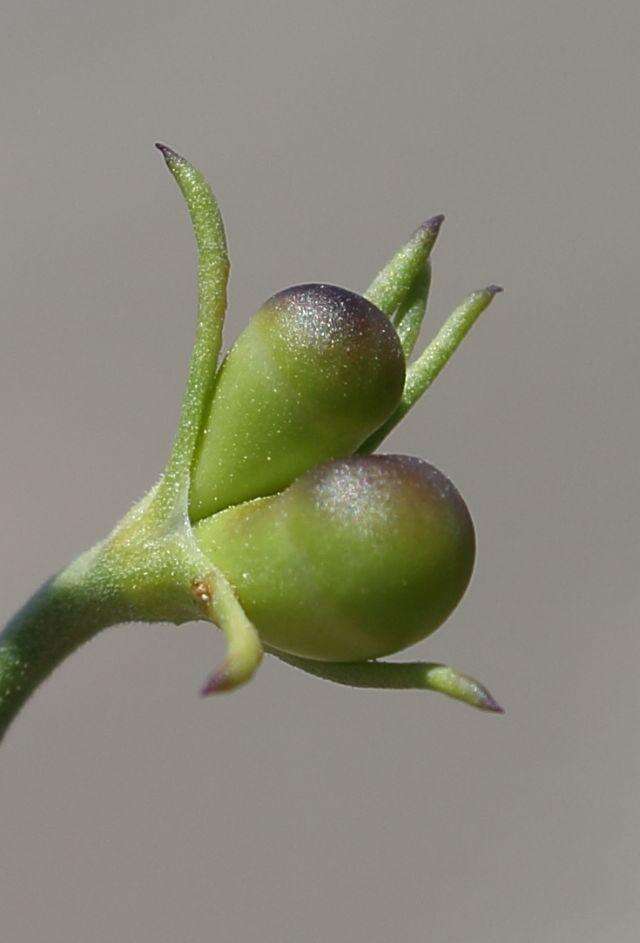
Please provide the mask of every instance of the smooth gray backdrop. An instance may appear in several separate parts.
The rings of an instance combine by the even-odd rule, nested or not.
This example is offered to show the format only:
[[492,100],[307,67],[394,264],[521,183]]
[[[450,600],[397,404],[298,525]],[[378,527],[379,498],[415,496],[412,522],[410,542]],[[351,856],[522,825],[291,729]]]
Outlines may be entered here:
[[233,263],[228,342],[267,296],[292,283],[322,279],[358,290],[426,215],[448,215],[434,257],[434,284],[425,337],[468,291],[494,281],[506,286],[427,397],[390,440],[390,449],[426,456],[451,476],[467,499],[477,524],[480,555],[470,591],[448,624],[410,655],[449,662],[482,678],[509,710],[504,718],[482,714],[432,694],[355,692],[304,676],[269,659],[246,690],[203,703],[197,687],[224,651],[221,637],[206,627],[111,629],[67,663],[28,706],[0,750],[0,933],[4,943],[388,943],[574,943],[633,943],[640,934],[640,656],[638,571],[639,70],[640,12],[634,1],[321,2],[9,0],[0,15],[1,190],[1,610],[7,617],[39,582],[100,536],[158,475],[173,435],[194,325],[195,261],[186,209],[152,142],[159,139],[186,153],[210,178],[224,211]]

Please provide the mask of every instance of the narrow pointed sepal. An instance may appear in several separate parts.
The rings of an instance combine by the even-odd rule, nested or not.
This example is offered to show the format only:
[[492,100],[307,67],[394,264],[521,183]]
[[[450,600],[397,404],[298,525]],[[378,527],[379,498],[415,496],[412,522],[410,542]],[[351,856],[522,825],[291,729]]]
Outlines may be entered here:
[[266,651],[288,664],[309,674],[346,686],[375,689],[408,689],[437,691],[483,711],[502,714],[504,710],[485,686],[473,678],[445,665],[419,662],[397,663],[377,661],[351,662],[347,663],[323,662],[290,655],[267,647]]
[[365,293],[365,297],[394,320],[397,311],[410,293],[416,280],[422,273],[438,235],[444,216],[438,215],[427,220],[416,229],[409,240],[377,275]]
[[169,461],[154,496],[155,506],[168,517],[179,505],[179,510],[186,515],[186,507],[189,475],[205,413],[211,398],[222,339],[222,331],[226,310],[227,288],[229,261],[224,226],[217,202],[209,185],[201,172],[185,158],[166,145],[158,143],[156,147],[162,154],[186,202],[194,232],[198,255],[198,306],[197,329],[178,429]]
[[170,147],[160,142],[156,142],[155,146],[162,154],[168,164],[180,161],[184,163],[187,163],[184,157],[183,157]]
[[202,687],[200,692],[202,696],[209,696],[213,694],[226,692],[234,689],[250,681],[257,667],[251,652],[248,658],[236,655],[230,656],[213,672]]
[[495,296],[504,290],[499,286],[492,284],[471,294],[454,310],[438,333],[416,360],[408,367],[406,377],[404,390],[401,402],[390,418],[359,447],[358,454],[368,454],[376,449],[426,391],[436,378],[460,345],[480,315],[491,303]]
[[456,350],[482,312],[489,306],[496,294],[500,293],[503,289],[496,285],[491,285],[469,295],[454,311],[434,338],[416,361],[408,370],[403,398],[403,407],[410,408],[432,383]]
[[405,301],[398,309],[395,321],[398,335],[406,358],[408,360],[418,339],[424,318],[426,310],[431,282],[431,265],[428,259],[423,270],[416,278],[415,282]]
[[222,573],[216,568],[210,575],[194,584],[192,592],[202,607],[203,615],[221,628],[227,639],[227,654],[225,660],[210,676],[201,690],[203,696],[231,690],[249,681],[255,672],[263,657],[263,650],[257,631],[244,612],[234,593],[232,588]]
[[505,712],[485,686],[475,679],[448,666],[435,664],[426,664],[421,666],[424,673],[424,688],[439,692],[481,710],[493,713],[504,714]]

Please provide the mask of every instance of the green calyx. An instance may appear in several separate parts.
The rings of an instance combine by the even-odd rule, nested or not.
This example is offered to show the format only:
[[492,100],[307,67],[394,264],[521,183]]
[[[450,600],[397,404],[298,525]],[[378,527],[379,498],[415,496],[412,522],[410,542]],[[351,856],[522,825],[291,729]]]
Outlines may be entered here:
[[501,710],[484,686],[452,668],[431,663],[388,663],[376,659],[403,649],[433,632],[458,604],[471,575],[475,550],[473,524],[463,499],[443,474],[417,458],[369,455],[428,388],[498,290],[495,285],[469,295],[417,358],[410,362],[425,314],[431,281],[430,256],[444,217],[434,217],[418,228],[361,295],[327,284],[299,285],[279,293],[262,305],[219,366],[229,267],[224,225],[215,197],[201,172],[169,147],[158,145],[189,209],[198,253],[198,310],[195,340],[178,428],[169,460],[160,480],[105,539],[43,586],[0,634],[0,737],[26,699],[62,659],[105,627],[126,621],[182,623],[202,618],[221,628],[227,640],[227,656],[202,690],[206,694],[233,689],[249,680],[266,652],[307,673],[357,687],[435,690],[486,711]]

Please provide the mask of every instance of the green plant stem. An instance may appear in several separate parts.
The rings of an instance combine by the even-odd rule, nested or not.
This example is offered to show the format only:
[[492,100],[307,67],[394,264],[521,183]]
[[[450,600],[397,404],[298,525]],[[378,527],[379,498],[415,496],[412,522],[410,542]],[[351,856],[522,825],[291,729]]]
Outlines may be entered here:
[[212,676],[204,693],[231,689],[249,680],[263,656],[257,632],[242,609],[227,578],[201,552],[188,525],[171,529],[158,515],[152,492],[124,518],[110,536],[42,586],[0,633],[0,738],[29,696],[63,660],[102,629],[121,623],[135,622],[180,624],[203,619],[221,628],[227,638],[227,656],[221,667]]
[[0,636],[0,739],[23,704],[41,682],[69,655],[103,628],[125,618],[127,608],[117,596],[104,589],[97,594],[89,576],[99,553],[99,548],[85,553],[57,576],[45,583],[11,620]]
[[193,592],[194,581],[211,567],[195,547],[189,530],[165,531],[149,513],[150,501],[148,497],[134,508],[108,538],[85,553],[40,588],[9,622],[0,636],[0,739],[13,718],[30,695],[61,661],[104,628],[124,622],[172,622],[176,624],[203,618],[201,607]]

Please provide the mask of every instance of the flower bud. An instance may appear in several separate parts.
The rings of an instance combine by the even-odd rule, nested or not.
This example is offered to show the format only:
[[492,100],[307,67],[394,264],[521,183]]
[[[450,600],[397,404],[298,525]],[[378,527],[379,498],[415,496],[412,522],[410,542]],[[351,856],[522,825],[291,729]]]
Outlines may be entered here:
[[299,475],[323,461],[349,455],[394,412],[401,399],[405,377],[405,360],[395,328],[381,311],[363,297],[335,286],[312,284],[292,287],[274,296],[258,311],[232,348],[219,371],[208,417],[202,432],[192,470],[189,513],[193,522],[239,502],[281,491]]
[[244,609],[266,644],[285,653],[323,661],[360,661],[394,653],[429,635],[446,619],[462,597],[471,576],[475,552],[474,528],[468,509],[455,487],[441,472],[423,460],[404,456],[377,455],[333,461],[307,472],[282,493],[231,508],[199,523],[194,532],[201,549],[224,573],[233,586]]

